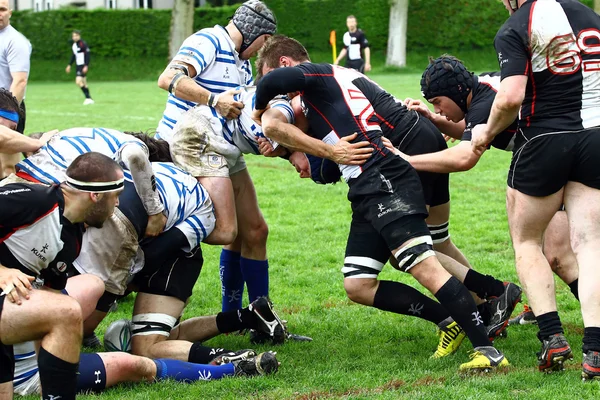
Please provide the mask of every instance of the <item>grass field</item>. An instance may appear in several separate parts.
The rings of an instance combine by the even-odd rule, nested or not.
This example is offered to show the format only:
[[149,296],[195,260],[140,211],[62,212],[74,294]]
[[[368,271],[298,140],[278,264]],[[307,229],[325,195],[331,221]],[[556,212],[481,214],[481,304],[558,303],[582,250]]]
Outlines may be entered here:
[[[285,161],[248,156],[247,161],[257,189],[259,202],[270,228],[269,247],[271,298],[293,332],[314,337],[313,343],[287,343],[276,348],[282,366],[276,376],[251,379],[230,379],[186,385],[171,382],[125,386],[108,390],[102,397],[108,399],[230,399],[254,398],[277,399],[445,399],[497,399],[501,398],[554,399],[598,398],[598,385],[580,382],[581,342],[583,327],[578,305],[563,282],[558,283],[558,301],[567,336],[574,350],[575,359],[564,373],[547,376],[537,372],[535,354],[539,349],[535,326],[510,327],[507,339],[498,340],[497,345],[513,365],[505,372],[487,376],[460,376],[457,371],[458,365],[467,360],[471,345],[466,340],[457,354],[441,360],[430,360],[438,341],[433,325],[423,321],[353,304],[346,299],[340,271],[351,213],[344,183],[323,187],[306,180],[300,180]],[[474,170],[451,177],[453,211],[451,222],[451,236],[476,268],[504,280],[516,280],[513,255],[508,232],[504,203],[509,154],[492,149]],[[29,85],[27,94],[28,132],[82,126],[99,126],[128,130],[154,129],[162,113],[166,95],[152,82],[89,83],[96,105],[83,107],[81,91],[72,83],[36,83]],[[204,245],[205,266],[184,317],[215,314],[220,310],[220,288],[218,268],[219,248]],[[399,98],[419,96],[419,74],[380,74],[371,77]],[[236,349],[249,347],[248,337],[230,335],[211,339],[210,345]],[[113,320],[131,316],[132,299],[120,303],[118,312],[110,314],[99,333]],[[416,286],[416,282],[388,266],[381,275],[382,279],[398,280]]]

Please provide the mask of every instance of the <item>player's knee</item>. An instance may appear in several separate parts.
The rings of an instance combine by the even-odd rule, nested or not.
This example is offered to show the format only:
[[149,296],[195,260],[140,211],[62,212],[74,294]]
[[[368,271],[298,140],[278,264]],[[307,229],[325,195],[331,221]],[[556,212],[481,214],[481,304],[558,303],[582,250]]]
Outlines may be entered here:
[[133,326],[132,331],[132,352],[136,355],[152,358],[156,358],[159,356],[153,352],[153,346],[157,343],[167,340],[178,319],[166,314],[154,313],[148,313],[146,314],[138,314],[133,316],[132,321]]
[[244,230],[243,235],[244,242],[251,247],[262,246],[266,246],[269,231],[268,226],[265,220],[261,217],[260,219],[250,226]]
[[131,380],[136,381],[151,381],[155,378],[156,372],[156,368],[154,363],[150,358],[134,355],[128,355],[119,363],[119,374],[130,377]]
[[373,300],[375,288],[377,284],[377,280],[373,278],[344,278],[344,287],[348,298],[352,301],[360,304],[371,305]]
[[82,336],[83,328],[83,320],[81,306],[76,300],[68,296],[61,295],[62,297],[59,301],[55,302],[56,309],[52,312],[47,314],[52,316],[53,321],[55,325],[70,332],[77,336]]

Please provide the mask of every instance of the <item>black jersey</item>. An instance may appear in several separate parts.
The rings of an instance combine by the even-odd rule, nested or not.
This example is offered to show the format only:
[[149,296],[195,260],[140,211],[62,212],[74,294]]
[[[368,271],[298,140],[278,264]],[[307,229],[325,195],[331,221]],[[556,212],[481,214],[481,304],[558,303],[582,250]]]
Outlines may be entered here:
[[[466,127],[461,140],[466,141],[470,141],[472,137],[472,128],[477,125],[487,123],[495,97],[500,85],[500,72],[492,72],[490,73],[484,73],[474,77],[474,87],[472,93],[472,99],[465,117]],[[515,120],[508,128],[498,134],[488,146],[508,151],[512,151],[514,147],[514,141],[516,133],[518,120]]]
[[502,78],[518,75],[528,75],[528,80],[525,97],[521,109],[519,126],[528,138],[545,132],[574,131],[600,125],[600,17],[593,10],[574,0],[529,0],[520,7],[506,22],[497,33],[494,43],[498,56]]
[[256,95],[256,109],[264,109],[270,100],[277,95],[300,91],[302,97],[304,111],[310,125],[310,135],[327,143],[334,144],[342,137],[358,133],[356,142],[368,140],[375,151],[363,166],[352,166],[340,165],[339,167],[346,180],[359,176],[363,170],[391,155],[382,142],[381,120],[376,113],[373,105],[369,99],[376,92],[383,91],[377,85],[355,70],[324,64],[303,63],[295,67],[277,69],[264,76],[258,84]]
[[59,186],[50,187],[37,184],[14,183],[0,187],[0,264],[12,268],[16,268],[30,275],[44,277],[47,285],[55,289],[63,289],[66,282],[65,272],[67,268],[79,254],[83,232],[83,224],[73,224],[63,216],[64,206],[64,198]]
[[343,42],[344,46],[347,50],[347,60],[358,60],[362,59],[361,51],[365,48],[369,47],[369,43],[364,33],[361,29],[357,29],[356,31],[352,32],[349,31],[344,34],[343,38]]

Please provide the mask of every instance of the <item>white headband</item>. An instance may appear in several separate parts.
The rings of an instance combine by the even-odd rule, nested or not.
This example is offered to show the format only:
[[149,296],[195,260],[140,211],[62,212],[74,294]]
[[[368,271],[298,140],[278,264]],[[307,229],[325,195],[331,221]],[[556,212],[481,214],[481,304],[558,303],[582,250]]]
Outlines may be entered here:
[[84,182],[76,180],[67,176],[66,183],[71,187],[77,190],[85,192],[98,193],[111,192],[119,190],[124,187],[124,177],[116,181],[102,182]]

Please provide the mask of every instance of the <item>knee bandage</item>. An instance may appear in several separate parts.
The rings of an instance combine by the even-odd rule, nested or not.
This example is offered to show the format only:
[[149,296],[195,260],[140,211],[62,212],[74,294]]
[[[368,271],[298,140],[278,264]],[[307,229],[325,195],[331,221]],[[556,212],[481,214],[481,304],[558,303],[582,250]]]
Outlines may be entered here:
[[435,255],[432,245],[432,240],[430,236],[422,236],[411,240],[404,246],[394,255],[397,260],[399,270],[406,272],[419,263],[427,258]]
[[166,314],[154,313],[147,313],[145,314],[139,314],[134,316],[132,320],[133,325],[132,336],[159,335],[168,337],[171,331],[177,322],[176,318]]
[[347,256],[344,261],[344,267],[342,268],[342,272],[345,278],[376,278],[381,271],[384,265],[385,264],[369,257]]
[[439,225],[428,225],[433,244],[437,244],[442,243],[450,238],[449,231],[449,221]]

